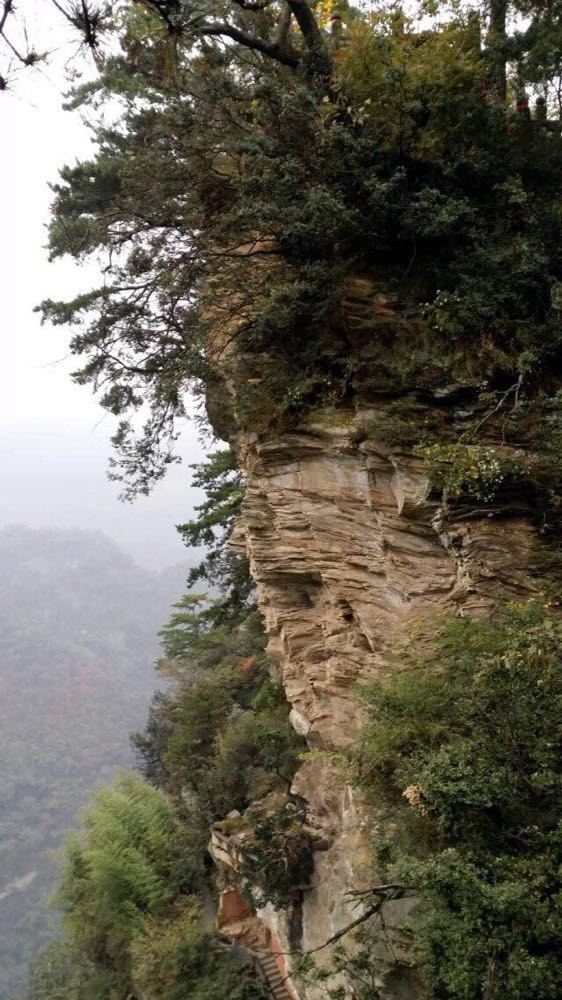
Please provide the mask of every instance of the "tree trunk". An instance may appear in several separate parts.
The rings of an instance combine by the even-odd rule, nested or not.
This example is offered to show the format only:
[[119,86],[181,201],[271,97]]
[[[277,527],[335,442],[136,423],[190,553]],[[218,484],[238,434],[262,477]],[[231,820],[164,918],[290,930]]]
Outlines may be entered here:
[[490,0],[490,12],[486,54],[488,65],[487,81],[488,91],[498,103],[505,103],[507,94],[506,79],[506,36],[507,0]]

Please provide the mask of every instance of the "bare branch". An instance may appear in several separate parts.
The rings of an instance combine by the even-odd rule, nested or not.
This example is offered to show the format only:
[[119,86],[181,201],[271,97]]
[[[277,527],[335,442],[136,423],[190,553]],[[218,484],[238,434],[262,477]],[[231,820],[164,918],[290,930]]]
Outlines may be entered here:
[[368,897],[398,890],[402,892],[412,892],[416,891],[415,886],[406,885],[401,883],[389,883],[370,887],[364,890],[350,890],[346,895],[355,899],[367,898]]
[[313,954],[329,946],[334,944],[353,930],[368,921],[374,916],[378,914],[387,901],[401,897],[391,894],[390,896],[377,900],[377,902],[368,907],[366,911],[353,921],[327,939],[323,944],[307,951],[306,955]]
[[[285,956],[308,956],[316,953],[334,944],[356,928],[380,913],[383,906],[390,901],[403,898],[408,894],[416,894],[415,887],[392,883],[387,885],[376,886],[365,891],[364,895],[380,895],[381,897],[354,920],[331,936],[320,945],[303,952],[299,950],[279,953]],[[363,895],[359,891],[358,896]]]
[[13,0],[4,0],[2,14],[0,17],[0,35],[2,34],[7,20],[9,15],[13,12]]
[[[5,31],[8,19],[11,14],[15,14],[15,8],[12,0],[4,0],[0,17],[0,37],[7,48],[19,63],[27,67],[34,66],[41,60],[42,56],[32,48],[28,48],[27,51],[21,51],[11,40]],[[2,76],[0,76],[0,90],[5,90],[7,87],[7,80]]]

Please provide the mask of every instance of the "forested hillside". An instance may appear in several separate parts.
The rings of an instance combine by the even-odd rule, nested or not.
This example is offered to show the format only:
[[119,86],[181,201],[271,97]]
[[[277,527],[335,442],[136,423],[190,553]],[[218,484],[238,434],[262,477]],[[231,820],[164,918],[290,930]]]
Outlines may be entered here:
[[0,734],[0,997],[8,997],[25,983],[27,962],[53,933],[57,920],[45,907],[54,883],[55,865],[44,853],[60,846],[63,831],[74,822],[74,813],[98,783],[112,780],[114,767],[131,763],[127,734],[142,723],[155,679],[153,664],[158,649],[157,630],[184,584],[187,569],[178,566],[157,575],[140,568],[109,539],[91,531],[33,530],[20,526],[0,530],[0,679],[2,724]]

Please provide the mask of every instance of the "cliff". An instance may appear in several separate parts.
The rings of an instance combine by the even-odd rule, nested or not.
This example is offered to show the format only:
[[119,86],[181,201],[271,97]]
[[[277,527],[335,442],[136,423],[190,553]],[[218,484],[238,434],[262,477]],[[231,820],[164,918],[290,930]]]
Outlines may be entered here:
[[[421,437],[426,424],[439,427],[446,440],[475,419],[470,406],[471,386],[439,385],[403,395],[398,403],[403,441],[396,433],[397,394],[373,393],[373,399],[319,408],[286,432],[239,432],[235,443],[247,486],[243,511],[231,541],[236,550],[247,555],[269,638],[268,652],[279,667],[294,726],[313,752],[295,774],[292,792],[306,803],[306,822],[313,831],[314,873],[289,912],[269,906],[252,917],[221,919],[221,934],[255,943],[256,933],[275,953],[293,994],[311,1000],[325,994],[317,986],[299,984],[299,954],[312,953],[318,966],[328,968],[333,964],[333,940],[364,911],[355,896],[374,882],[369,853],[370,824],[359,791],[349,784],[329,758],[355,743],[365,720],[357,686],[377,677],[386,658],[415,627],[424,642],[419,624],[445,614],[483,616],[499,601],[527,601],[536,594],[548,561],[528,493],[506,485],[491,502],[448,503],[444,491],[436,488],[428,456],[410,442]],[[403,923],[415,899],[387,900],[377,947],[381,962],[380,995],[390,998],[421,996],[419,980],[410,964]],[[354,300],[347,328],[358,328],[357,311],[370,306],[373,322],[394,323],[395,306],[370,287]],[[236,841],[216,831],[211,851],[229,878],[236,867]],[[493,421],[488,437],[496,461],[517,464],[525,459],[524,447],[507,446],[493,431]],[[228,345],[222,352],[223,371],[229,372],[223,385],[236,411],[235,370],[239,362]]]

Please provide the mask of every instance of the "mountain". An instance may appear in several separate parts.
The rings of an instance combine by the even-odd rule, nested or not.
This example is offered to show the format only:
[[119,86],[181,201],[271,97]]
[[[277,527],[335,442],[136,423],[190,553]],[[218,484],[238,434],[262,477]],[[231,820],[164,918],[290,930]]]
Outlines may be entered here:
[[155,678],[153,664],[158,652],[157,630],[165,620],[171,603],[181,595],[189,566],[173,566],[159,574],[140,568],[107,537],[94,531],[49,529],[33,530],[23,525],[0,529],[0,996],[3,1000],[24,986],[28,961],[56,931],[56,916],[45,907],[56,877],[56,859],[47,853],[60,846],[77,810],[97,783],[110,781],[115,767],[132,764],[127,734],[143,725]]

